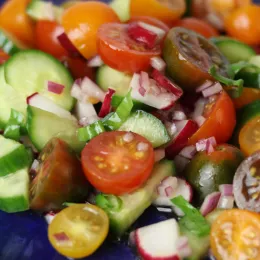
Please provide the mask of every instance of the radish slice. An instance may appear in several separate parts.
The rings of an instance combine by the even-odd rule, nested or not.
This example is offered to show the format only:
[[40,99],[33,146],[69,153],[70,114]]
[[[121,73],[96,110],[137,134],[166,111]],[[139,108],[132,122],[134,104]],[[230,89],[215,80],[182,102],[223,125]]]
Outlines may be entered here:
[[163,72],[164,71],[166,67],[166,63],[165,62],[162,58],[158,57],[155,57],[151,58],[151,59],[150,63],[153,68],[161,72]]
[[188,159],[192,159],[197,152],[196,147],[192,145],[193,146],[188,146],[182,149],[179,155],[180,155]]
[[194,120],[198,125],[200,127],[203,125],[206,120],[206,118],[202,116],[197,116],[199,117],[194,118]]
[[234,196],[224,196],[222,195],[219,200],[217,207],[217,208],[224,209],[232,209],[234,206],[234,200],[235,202]]
[[71,113],[59,106],[53,102],[49,99],[37,93],[34,93],[34,94],[28,97],[27,98],[27,104],[31,106],[36,107],[45,111],[47,111],[56,115],[60,117],[65,118],[72,120],[76,120],[75,119],[71,114]]
[[197,94],[198,93],[201,92],[206,89],[213,85],[213,82],[209,80],[206,80],[203,84],[196,89]]
[[101,88],[89,78],[88,77],[84,77],[82,81],[80,86],[83,93],[87,95],[88,97],[95,98],[100,101],[103,102],[105,97],[105,94]]
[[175,168],[176,166],[176,171],[178,174],[183,172],[183,171],[186,167],[190,161],[190,160],[180,155],[178,155],[174,158]]
[[100,56],[98,55],[95,56],[89,60],[88,59],[87,66],[90,67],[99,67],[103,65],[104,63]]
[[217,206],[220,199],[221,193],[219,192],[214,192],[206,196],[202,205],[200,209],[201,214],[204,216],[205,216],[214,210]]
[[202,93],[204,97],[209,97],[218,93],[222,91],[223,89],[220,83],[218,82],[216,83],[210,87],[202,91]]
[[219,186],[219,190],[223,196],[233,196],[233,185],[231,184],[223,184]]
[[46,214],[45,213],[44,217],[47,223],[50,224],[55,217],[56,213],[52,212],[50,212]]
[[79,101],[76,103],[75,110],[75,114],[81,125],[84,126],[91,124],[98,120],[99,120],[99,118],[93,105],[90,103],[89,102],[85,103]]
[[165,159],[165,149],[161,148],[162,149],[156,149],[154,152],[155,158],[155,162],[157,162],[163,159],[164,157]]
[[105,95],[104,102],[102,104],[101,109],[98,115],[98,116],[102,118],[109,114],[111,111],[112,106],[111,105],[112,97],[115,92],[115,90],[109,88],[107,94]]
[[187,118],[184,112],[182,111],[174,111],[172,117],[173,120],[180,121],[188,119]]
[[170,219],[158,223],[140,228],[136,230],[135,235],[135,239],[138,251],[141,257],[145,260],[156,260],[160,259],[179,260],[180,258],[178,250],[178,242],[180,238],[179,226],[175,219]]
[[50,81],[48,81],[48,91],[56,94],[62,94],[63,91],[65,87],[64,85],[60,84]]
[[138,25],[147,30],[154,33],[155,34],[156,34],[159,39],[161,39],[165,36],[166,32],[162,29],[158,27],[154,26],[153,25],[142,22],[138,22]]
[[70,56],[75,57],[81,57],[81,55],[77,49],[70,40],[67,35],[63,32],[62,34],[57,37],[58,40],[64,49],[67,50],[70,55]]
[[192,114],[192,118],[194,119],[200,116],[202,116],[206,105],[208,102],[208,100],[204,98],[201,98],[197,100],[195,104],[194,112]]

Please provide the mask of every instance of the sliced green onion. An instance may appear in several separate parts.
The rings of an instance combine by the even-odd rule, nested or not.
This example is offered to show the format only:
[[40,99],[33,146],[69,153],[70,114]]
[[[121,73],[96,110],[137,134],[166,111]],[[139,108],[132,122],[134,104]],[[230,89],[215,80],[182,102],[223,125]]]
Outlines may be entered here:
[[133,106],[133,102],[131,96],[131,91],[128,92],[128,93],[117,108],[115,112],[106,120],[103,121],[105,127],[112,131],[115,130],[119,129],[124,122],[126,121],[130,114],[132,110]]
[[87,142],[93,138],[106,131],[103,124],[101,120],[98,121],[97,121],[92,124],[85,127],[79,129],[78,132],[78,140],[80,141]]
[[257,72],[259,69],[256,65],[246,62],[239,62],[237,63],[236,63],[229,65],[229,72],[230,70],[232,74],[233,72],[234,78],[238,72],[239,73],[242,69],[251,68],[255,69]]
[[98,194],[95,199],[96,205],[105,210],[106,211],[112,211],[117,212],[121,210],[123,203],[122,199],[114,195],[112,195]]
[[185,215],[180,219],[179,224],[182,228],[188,230],[195,235],[199,236],[200,237],[204,236],[209,235],[210,231],[210,226],[206,220],[202,215],[199,210],[195,208],[181,196],[174,197],[176,198],[171,199],[171,202],[180,209],[182,210]]

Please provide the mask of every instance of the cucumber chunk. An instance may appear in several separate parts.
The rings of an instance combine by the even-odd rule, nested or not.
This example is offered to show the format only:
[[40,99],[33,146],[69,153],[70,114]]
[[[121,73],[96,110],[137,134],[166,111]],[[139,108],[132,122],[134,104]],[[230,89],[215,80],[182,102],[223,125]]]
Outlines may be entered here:
[[158,184],[165,178],[169,176],[175,175],[175,170],[173,162],[165,160],[155,164],[155,165],[150,177],[144,185],[144,186],[133,192],[133,193],[120,196],[119,197],[122,202],[122,206],[120,211],[114,211],[107,209],[106,210],[110,220],[110,225],[111,229],[117,236],[121,236],[140,216],[145,210],[147,208],[151,205],[156,196],[156,192],[155,191]]
[[250,58],[256,55],[256,53],[253,48],[237,40],[227,37],[216,37],[211,39],[211,40],[218,48],[229,61],[229,62],[234,63],[241,61],[246,61],[250,60]]
[[28,210],[29,208],[29,177],[28,168],[25,168],[5,176],[0,177],[0,210],[10,213],[18,212]]
[[124,131],[130,131],[141,135],[151,142],[154,148],[158,147],[170,141],[170,138],[168,133],[165,127],[161,121],[152,115],[146,112],[141,110],[138,110],[133,113],[130,116],[125,123],[121,126],[119,130]]
[[23,145],[15,141],[8,139],[7,139],[0,135],[0,148],[1,146],[0,153],[0,177],[7,175],[23,168],[28,167],[31,163],[32,159],[31,156]]
[[130,0],[113,0],[110,4],[110,6],[115,12],[118,16],[121,22],[125,22],[129,20],[130,18]]
[[54,114],[40,109],[32,106],[28,106],[27,110],[28,116],[27,125],[27,129],[31,140],[34,145],[37,149],[41,151],[48,142],[48,141],[54,137],[58,137],[63,140],[67,142],[72,149],[79,152],[84,148],[86,142],[80,142],[77,138],[77,130],[78,128],[77,121],[59,117]]
[[[24,103],[26,100],[26,98],[36,92],[38,92],[44,96],[50,99],[54,102],[62,107],[67,110],[71,110],[74,103],[74,99],[70,96],[70,91],[73,81],[73,80],[70,74],[63,64],[50,55],[46,53],[36,50],[25,50],[17,53],[13,56],[6,62],[4,66],[5,76],[6,82],[11,86],[19,93],[24,97]],[[59,95],[48,91],[47,82],[52,81],[61,84],[65,86],[63,92]]]
[[260,55],[255,55],[257,56],[253,56],[249,61],[249,63],[253,64],[260,68]]

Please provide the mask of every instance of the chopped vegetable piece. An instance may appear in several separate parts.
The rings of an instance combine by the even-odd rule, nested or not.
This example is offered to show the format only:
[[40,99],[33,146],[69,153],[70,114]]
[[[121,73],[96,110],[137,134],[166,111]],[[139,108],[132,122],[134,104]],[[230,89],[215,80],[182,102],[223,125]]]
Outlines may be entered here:
[[108,210],[113,212],[117,212],[121,210],[123,202],[121,198],[113,195],[98,194],[95,199],[96,205],[105,210],[105,211]]
[[103,124],[102,121],[96,121],[98,122],[94,122],[94,123],[83,128],[78,129],[78,137],[79,141],[82,141],[87,142],[96,136],[97,136],[102,133],[105,132],[105,129]]
[[109,88],[107,93],[102,104],[102,105],[101,109],[99,113],[99,117],[103,117],[102,118],[109,114],[111,111],[112,105],[111,107],[112,96],[114,95],[115,91],[115,90]]

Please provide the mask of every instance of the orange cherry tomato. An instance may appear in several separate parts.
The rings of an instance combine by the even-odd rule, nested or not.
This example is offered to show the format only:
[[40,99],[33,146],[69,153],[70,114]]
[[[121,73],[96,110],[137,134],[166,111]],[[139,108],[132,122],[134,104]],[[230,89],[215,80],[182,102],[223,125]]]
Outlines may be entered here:
[[185,18],[178,21],[174,26],[184,27],[184,28],[192,30],[202,35],[207,38],[213,37],[219,35],[218,31],[212,26],[208,23],[200,19],[191,17],[189,18]]
[[236,122],[236,115],[234,106],[232,101],[228,94],[223,90],[216,101],[208,105],[208,106],[204,112],[204,116],[206,117],[206,121],[204,123],[194,135],[190,138],[188,142],[190,145],[194,145],[199,140],[213,136],[216,138],[217,143],[223,143],[227,142],[232,135]]
[[83,169],[87,178],[94,187],[103,192],[106,193],[118,195],[131,192],[141,186],[149,177],[153,168],[154,162],[154,152],[151,143],[141,136],[137,134],[123,131],[115,131],[111,132],[105,132],[94,138],[87,144],[82,152],[82,160]]
[[39,20],[36,25],[35,32],[36,45],[38,49],[50,54],[59,59],[63,57],[68,55],[67,51],[62,47],[57,38],[64,30],[63,29],[57,22],[53,21],[51,21]]
[[97,48],[96,44],[97,34],[98,29],[102,24],[112,22],[119,22],[119,19],[115,12],[106,4],[99,2],[94,1],[85,2],[77,3],[64,11],[62,18],[62,26],[64,27],[65,31],[69,38],[83,56],[88,59],[93,56],[97,53]]
[[184,14],[186,6],[185,1],[183,0],[131,0],[131,16],[149,16],[154,17],[170,25]]
[[247,123],[244,126],[241,130],[239,134],[239,144],[242,152],[247,156],[248,156],[252,154],[260,149],[260,117],[255,117],[255,118],[251,120]]
[[150,66],[150,59],[156,56],[160,56],[161,52],[160,42],[152,49],[148,49],[141,43],[139,43],[129,37],[127,31],[128,25],[113,23],[109,24],[105,24],[101,26],[98,32],[98,38],[97,42],[98,52],[104,62],[104,63],[117,70],[130,73],[139,72],[143,70],[147,70]]
[[242,257],[243,259],[258,260],[260,259],[260,215],[256,213],[244,210],[234,209],[230,210],[226,210],[221,213],[213,223],[212,228],[211,226],[210,241],[211,249],[213,254],[217,260],[238,260]]
[[260,44],[260,25],[259,21],[260,13],[260,6],[252,5],[247,5],[249,6],[242,7],[234,11],[226,18],[225,23],[225,28],[228,34],[233,37],[248,44]]
[[10,1],[5,1],[4,5],[1,7],[0,12],[0,28],[4,29],[6,31],[14,37],[21,41],[21,42],[29,47],[33,47],[34,45],[34,23],[26,13],[26,11],[27,5],[32,1],[30,0],[8,0]]
[[10,57],[9,55],[5,53],[1,48],[0,51],[0,65],[4,64]]
[[239,109],[243,107],[248,104],[252,103],[253,101],[260,100],[260,89],[250,88],[248,88],[244,87],[243,90],[242,94],[239,98],[233,99],[234,104],[236,109]]

